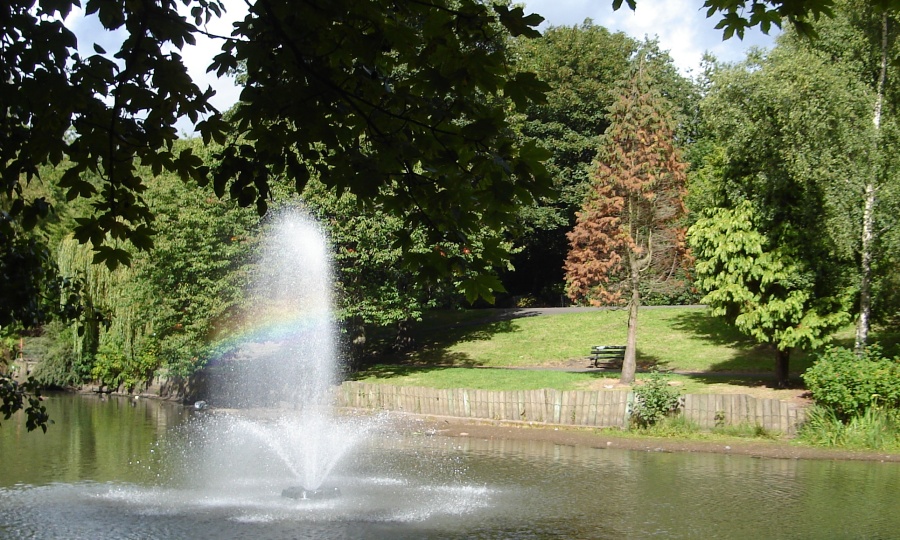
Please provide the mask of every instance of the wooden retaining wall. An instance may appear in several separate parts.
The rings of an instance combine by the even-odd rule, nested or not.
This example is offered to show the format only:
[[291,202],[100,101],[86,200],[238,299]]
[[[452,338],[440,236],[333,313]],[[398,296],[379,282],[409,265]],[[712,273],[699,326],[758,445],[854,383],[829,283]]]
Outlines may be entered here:
[[[356,408],[397,411],[419,414],[503,421],[512,421],[592,427],[628,427],[630,405],[633,401],[634,393],[626,390],[560,391],[550,389],[519,391],[495,391],[464,389],[437,389],[421,387],[408,387],[348,381],[339,386],[336,398],[338,406]],[[681,411],[689,420],[706,429],[718,426],[746,424],[793,435],[805,416],[802,406],[771,399],[758,399],[748,395],[719,395],[689,394],[684,396]]]
[[796,433],[797,428],[806,418],[804,406],[793,403],[772,399],[761,399],[742,394],[686,394],[681,412],[689,420],[697,424],[702,428],[707,429],[719,426],[744,424],[763,427],[768,430],[791,434]]

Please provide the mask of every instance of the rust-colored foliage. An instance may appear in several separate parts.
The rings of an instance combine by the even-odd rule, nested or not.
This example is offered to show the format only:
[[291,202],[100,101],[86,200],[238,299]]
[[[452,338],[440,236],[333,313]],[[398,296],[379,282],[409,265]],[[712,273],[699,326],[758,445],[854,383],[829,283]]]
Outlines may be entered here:
[[677,270],[686,260],[684,229],[679,222],[686,211],[682,202],[685,187],[686,167],[674,142],[673,120],[668,103],[653,87],[651,78],[642,65],[610,110],[612,122],[600,150],[593,186],[577,219],[574,229],[568,234],[570,249],[565,265],[568,295],[575,302],[596,305],[620,305],[640,297],[622,297],[641,285],[644,290],[663,290],[672,282]]

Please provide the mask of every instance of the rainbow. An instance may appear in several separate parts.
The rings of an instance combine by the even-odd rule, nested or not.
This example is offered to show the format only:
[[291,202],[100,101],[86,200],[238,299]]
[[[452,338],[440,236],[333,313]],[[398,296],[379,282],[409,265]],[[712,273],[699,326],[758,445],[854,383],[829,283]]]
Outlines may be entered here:
[[242,347],[251,344],[274,344],[290,348],[300,344],[314,344],[330,337],[333,330],[333,321],[328,310],[317,310],[305,311],[267,310],[266,313],[247,314],[239,330],[215,338],[208,363],[216,363]]

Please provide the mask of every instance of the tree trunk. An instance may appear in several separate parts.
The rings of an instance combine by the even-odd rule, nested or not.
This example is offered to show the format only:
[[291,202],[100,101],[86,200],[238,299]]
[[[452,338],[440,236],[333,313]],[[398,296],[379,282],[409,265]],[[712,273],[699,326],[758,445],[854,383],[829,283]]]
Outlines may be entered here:
[[860,283],[860,310],[857,322],[854,348],[857,355],[861,355],[866,345],[870,325],[871,309],[871,265],[873,256],[872,247],[874,236],[874,222],[875,188],[871,182],[866,185],[861,252]]
[[392,349],[395,352],[408,352],[414,348],[415,342],[411,332],[411,327],[410,320],[406,319],[397,323],[397,332]]
[[784,388],[787,386],[789,373],[789,365],[790,349],[786,350],[776,349],[775,356],[775,368],[776,388]]
[[629,256],[631,287],[631,298],[629,302],[629,312],[626,348],[620,381],[623,384],[630,384],[635,380],[636,364],[636,340],[638,313],[638,309],[640,306],[640,292],[639,288],[640,280],[640,272],[639,263],[636,259],[634,254],[629,251]]
[[887,71],[888,55],[888,15],[886,11],[882,16],[882,39],[880,72],[877,84],[876,99],[873,115],[873,122],[875,131],[873,147],[873,153],[871,161],[874,165],[874,170],[866,185],[862,232],[860,282],[860,311],[856,329],[855,346],[855,351],[858,355],[862,353],[866,345],[870,326],[871,312],[871,265],[873,257],[873,246],[875,225],[874,220],[874,209],[876,202],[878,178],[881,173],[880,167],[881,159],[881,132],[880,128]]

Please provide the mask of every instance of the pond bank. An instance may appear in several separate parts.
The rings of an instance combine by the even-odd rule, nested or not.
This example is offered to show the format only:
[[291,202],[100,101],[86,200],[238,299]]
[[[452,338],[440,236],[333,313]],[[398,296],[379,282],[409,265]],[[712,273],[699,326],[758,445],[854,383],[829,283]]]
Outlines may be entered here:
[[423,434],[453,437],[469,437],[485,439],[536,440],[562,445],[581,446],[651,452],[695,452],[738,455],[762,458],[863,461],[900,463],[900,454],[880,452],[808,447],[785,440],[773,440],[726,438],[711,440],[699,440],[626,434],[609,429],[594,429],[553,426],[539,426],[517,423],[464,419],[453,417],[438,417],[405,413],[390,413],[397,416],[400,428]]
[[[604,429],[548,425],[536,425],[532,423],[427,415],[393,411],[389,415],[397,419],[398,429],[421,434],[454,437],[470,437],[484,439],[501,439],[546,441],[554,444],[598,448],[611,448],[651,452],[694,452],[741,455],[761,458],[788,459],[839,460],[900,463],[900,455],[885,452],[820,448],[805,446],[783,439],[776,440],[725,438],[710,440],[650,436],[626,433],[615,429]],[[176,393],[160,392],[141,392],[139,397],[164,401],[177,402],[189,407],[193,404]],[[77,393],[97,395],[93,388],[86,387]],[[114,393],[121,397],[137,397],[133,394]]]

